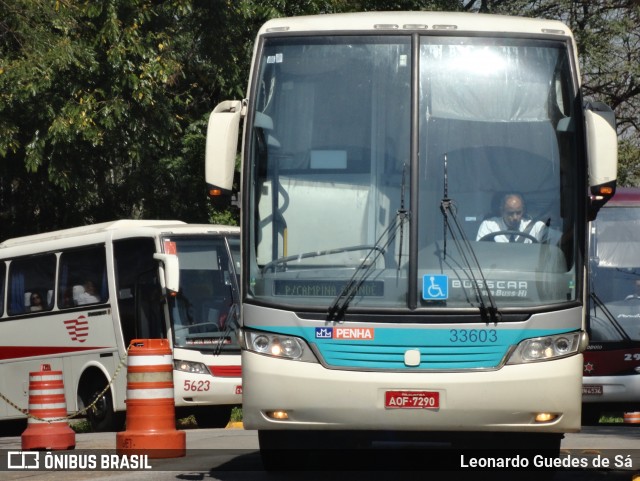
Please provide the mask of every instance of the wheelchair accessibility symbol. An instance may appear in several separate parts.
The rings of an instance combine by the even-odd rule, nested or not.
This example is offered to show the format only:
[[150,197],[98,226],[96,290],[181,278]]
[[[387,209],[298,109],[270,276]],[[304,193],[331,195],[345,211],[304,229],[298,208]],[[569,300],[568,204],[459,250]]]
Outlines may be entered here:
[[427,274],[423,278],[423,300],[443,300],[448,299],[448,276],[442,275]]

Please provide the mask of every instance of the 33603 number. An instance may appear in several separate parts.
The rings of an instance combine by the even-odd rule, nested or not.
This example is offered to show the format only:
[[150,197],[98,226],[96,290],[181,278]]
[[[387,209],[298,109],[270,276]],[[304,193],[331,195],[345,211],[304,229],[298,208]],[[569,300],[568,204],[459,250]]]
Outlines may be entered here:
[[453,343],[494,343],[498,341],[497,331],[494,329],[450,329],[450,334],[449,341]]

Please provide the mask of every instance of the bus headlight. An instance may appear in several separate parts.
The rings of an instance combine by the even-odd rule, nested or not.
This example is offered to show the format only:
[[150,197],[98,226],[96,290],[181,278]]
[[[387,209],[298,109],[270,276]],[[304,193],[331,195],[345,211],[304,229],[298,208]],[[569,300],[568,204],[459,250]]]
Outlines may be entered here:
[[579,332],[570,333],[527,339],[520,342],[506,364],[517,364],[555,359],[569,356],[579,352],[580,336]]
[[174,370],[197,374],[211,374],[208,368],[203,363],[197,362],[188,361],[180,360],[174,360]]
[[249,331],[244,330],[244,342],[246,350],[257,353],[273,357],[310,362],[317,362],[304,340],[297,337],[278,334]]

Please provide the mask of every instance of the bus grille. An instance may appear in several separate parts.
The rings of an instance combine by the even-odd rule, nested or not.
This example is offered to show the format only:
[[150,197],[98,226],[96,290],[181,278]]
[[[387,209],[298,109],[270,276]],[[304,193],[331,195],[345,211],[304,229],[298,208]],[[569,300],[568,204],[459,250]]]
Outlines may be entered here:
[[[480,345],[459,346],[415,345],[370,345],[343,343],[323,343],[316,346],[327,366],[339,368],[358,368],[382,370],[456,370],[479,369],[494,369],[500,366],[509,346],[497,345],[484,346]],[[405,366],[405,353],[410,350],[418,350],[420,354],[420,364],[416,366]]]

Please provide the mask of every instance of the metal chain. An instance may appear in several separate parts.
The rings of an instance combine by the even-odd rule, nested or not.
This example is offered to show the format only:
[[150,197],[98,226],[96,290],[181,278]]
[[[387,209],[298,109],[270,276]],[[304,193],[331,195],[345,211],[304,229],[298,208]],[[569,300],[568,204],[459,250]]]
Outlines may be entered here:
[[127,359],[130,346],[129,346],[123,357],[120,360],[112,377],[106,386],[89,405],[85,407],[81,410],[66,416],[65,417],[44,419],[33,415],[28,412],[28,409],[23,409],[9,399],[0,392],[0,398],[6,402],[12,407],[24,414],[29,418],[49,423],[65,421],[87,413],[91,409],[92,409],[112,385],[124,365]]
[[26,415],[28,415],[28,414],[27,410],[21,408],[16,404],[6,397],[1,393],[0,394],[0,399],[4,400],[4,401],[12,407]]

